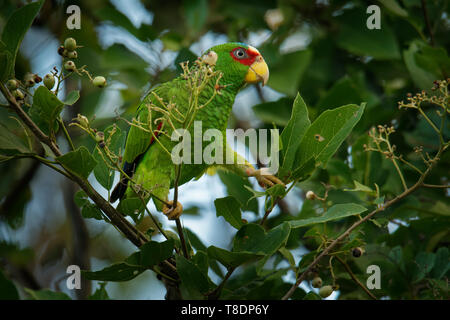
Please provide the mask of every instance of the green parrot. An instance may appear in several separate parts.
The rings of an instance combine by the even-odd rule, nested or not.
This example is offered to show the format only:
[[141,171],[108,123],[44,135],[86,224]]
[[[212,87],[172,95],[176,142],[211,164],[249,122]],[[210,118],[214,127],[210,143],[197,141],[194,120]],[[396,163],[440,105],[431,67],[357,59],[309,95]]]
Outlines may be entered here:
[[[154,88],[143,100],[132,123],[141,125],[132,125],[128,133],[123,158],[123,171],[126,175],[122,174],[120,181],[114,189],[110,198],[111,204],[119,199],[124,199],[136,197],[136,187],[133,191],[128,178],[132,179],[135,185],[151,192],[147,200],[153,198],[156,208],[166,214],[170,220],[179,218],[182,212],[182,205],[178,203],[174,204],[168,199],[169,191],[177,180],[177,185],[181,185],[201,175],[212,165],[204,163],[182,164],[178,173],[169,153],[178,142],[174,141],[170,138],[175,128],[183,128],[183,116],[189,112],[189,107],[192,97],[192,87],[189,87],[186,74],[183,74],[173,80],[162,84]],[[195,113],[195,121],[201,121],[201,130],[216,129],[222,132],[224,157],[228,156],[236,160],[233,164],[213,164],[243,176],[254,176],[260,184],[267,187],[276,184],[284,184],[276,176],[262,174],[262,170],[257,170],[248,162],[236,153],[232,149],[226,142],[226,129],[228,121],[236,95],[246,84],[262,82],[263,86],[268,81],[269,73],[268,67],[259,51],[253,47],[242,43],[226,43],[209,48],[197,61],[207,65],[214,74],[213,79],[207,83],[198,96],[198,105],[204,106]],[[172,120],[169,126],[167,119],[163,117],[163,110],[172,110],[174,118],[182,119],[179,121]],[[186,129],[194,135],[193,125]],[[176,106],[176,112],[171,109]]]

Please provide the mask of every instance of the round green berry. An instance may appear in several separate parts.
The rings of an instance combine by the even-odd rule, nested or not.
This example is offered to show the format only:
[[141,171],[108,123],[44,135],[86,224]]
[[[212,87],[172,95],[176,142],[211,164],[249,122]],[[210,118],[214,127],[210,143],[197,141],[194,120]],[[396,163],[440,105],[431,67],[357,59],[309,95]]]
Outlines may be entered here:
[[73,61],[69,60],[65,62],[64,67],[67,71],[74,71],[76,68],[75,63]]
[[322,287],[322,283],[323,283],[321,278],[319,277],[315,277],[312,281],[311,283],[312,287],[316,288],[320,288]]
[[93,80],[93,82],[92,80],[94,86],[101,88],[105,87],[107,83],[105,78],[102,76],[96,76]]
[[332,294],[333,292],[334,291],[332,286],[328,285],[320,288],[319,293],[319,294],[322,298],[326,298]]
[[6,86],[10,91],[17,89],[19,84],[17,83],[19,82],[13,79],[11,79],[7,81]]
[[13,91],[13,96],[16,97],[14,98],[18,100],[22,100],[24,99],[24,95],[22,91],[19,89],[17,89]]
[[44,84],[49,90],[52,89],[55,83],[55,79],[53,75],[51,74],[46,74],[44,77],[44,81],[43,79]]
[[70,59],[75,59],[79,56],[77,56],[77,51],[71,51],[67,52],[67,57]]
[[65,38],[64,45],[65,49],[69,50],[67,51],[72,51],[76,50],[77,46],[76,40],[73,38],[67,38],[66,40]]

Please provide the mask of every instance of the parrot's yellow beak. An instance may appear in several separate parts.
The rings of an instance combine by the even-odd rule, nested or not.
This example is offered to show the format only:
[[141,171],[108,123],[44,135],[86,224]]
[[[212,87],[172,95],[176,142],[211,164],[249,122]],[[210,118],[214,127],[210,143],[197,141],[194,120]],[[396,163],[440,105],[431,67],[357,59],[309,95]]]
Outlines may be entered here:
[[249,67],[249,69],[245,77],[245,82],[249,83],[253,83],[262,82],[263,86],[266,84],[269,78],[269,71],[268,67],[266,63],[261,55],[258,55],[253,63]]

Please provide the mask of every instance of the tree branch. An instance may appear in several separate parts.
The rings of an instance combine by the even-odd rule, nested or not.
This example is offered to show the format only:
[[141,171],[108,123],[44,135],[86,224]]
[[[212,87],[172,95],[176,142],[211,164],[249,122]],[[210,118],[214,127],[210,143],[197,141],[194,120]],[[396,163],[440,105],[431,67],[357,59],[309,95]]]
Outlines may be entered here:
[[415,184],[396,197],[385,203],[374,210],[363,218],[359,220],[352,225],[343,233],[337,238],[316,257],[313,262],[309,264],[309,265],[286,294],[282,298],[282,300],[286,300],[290,298],[296,289],[306,277],[306,276],[318,263],[323,257],[329,254],[331,250],[335,247],[348,236],[349,236],[351,232],[363,223],[367,221],[380,212],[383,211],[415,191],[423,185],[425,179],[429,174],[446,148],[440,148],[433,160],[427,169],[424,173]]

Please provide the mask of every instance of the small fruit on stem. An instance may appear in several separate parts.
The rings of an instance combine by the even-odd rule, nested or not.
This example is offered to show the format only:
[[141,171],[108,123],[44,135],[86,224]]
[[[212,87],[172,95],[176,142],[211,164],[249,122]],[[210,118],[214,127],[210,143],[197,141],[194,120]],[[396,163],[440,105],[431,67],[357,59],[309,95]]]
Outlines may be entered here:
[[26,87],[33,87],[35,84],[35,79],[34,81],[35,75],[31,73],[27,73],[24,77],[24,83]]
[[67,71],[74,71],[76,68],[75,63],[72,61],[70,60],[65,62],[64,67]]
[[13,91],[13,96],[16,97],[14,98],[18,100],[22,100],[24,99],[24,95],[22,91],[19,89],[17,89]]
[[45,86],[50,90],[52,89],[55,83],[55,79],[53,75],[51,74],[46,74],[43,81]]
[[101,88],[105,87],[107,83],[106,84],[106,79],[102,76],[97,76],[93,79],[92,83],[93,81],[94,86]]
[[76,59],[77,57],[77,51],[70,51],[68,52],[67,53],[67,57],[70,59]]
[[306,194],[306,199],[311,200],[317,199],[316,198],[316,194],[312,191],[308,191]]
[[98,132],[96,132],[96,136],[95,137],[96,141],[100,143],[100,142],[104,141],[104,133],[100,131]]
[[317,288],[321,288],[323,283],[321,278],[319,277],[315,277],[312,281],[311,283],[312,287]]
[[323,298],[326,298],[332,294],[333,292],[334,291],[332,286],[328,285],[327,286],[323,286],[319,291],[319,295]]
[[76,50],[77,46],[76,40],[73,38],[66,38],[64,42],[64,48],[68,50],[68,51],[72,51]]
[[18,83],[19,82],[13,79],[11,79],[7,81],[6,86],[10,91],[17,89],[19,85]]

